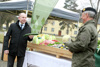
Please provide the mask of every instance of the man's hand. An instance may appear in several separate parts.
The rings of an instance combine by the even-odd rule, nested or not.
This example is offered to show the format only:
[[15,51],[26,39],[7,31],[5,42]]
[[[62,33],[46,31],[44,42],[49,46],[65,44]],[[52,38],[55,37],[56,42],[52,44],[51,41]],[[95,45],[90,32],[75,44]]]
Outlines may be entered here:
[[32,39],[33,39],[34,36],[33,35],[29,35],[29,38]]
[[7,56],[9,54],[9,50],[5,50],[4,52]]

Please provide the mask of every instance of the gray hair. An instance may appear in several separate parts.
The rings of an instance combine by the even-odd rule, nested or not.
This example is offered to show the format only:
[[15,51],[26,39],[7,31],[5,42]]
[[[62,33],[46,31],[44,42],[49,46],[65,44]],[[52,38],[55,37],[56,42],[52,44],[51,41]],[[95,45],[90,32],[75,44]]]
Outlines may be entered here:
[[88,13],[89,15],[89,17],[93,18],[97,17],[96,16],[95,12],[91,11],[86,11],[83,13]]

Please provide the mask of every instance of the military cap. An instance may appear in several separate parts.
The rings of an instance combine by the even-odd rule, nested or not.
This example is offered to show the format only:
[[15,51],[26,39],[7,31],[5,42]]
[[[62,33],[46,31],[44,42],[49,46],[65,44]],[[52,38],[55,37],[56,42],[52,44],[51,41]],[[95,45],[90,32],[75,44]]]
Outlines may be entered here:
[[82,12],[89,11],[95,12],[96,15],[97,13],[97,12],[94,8],[90,7],[86,7],[88,8],[84,8],[82,11]]

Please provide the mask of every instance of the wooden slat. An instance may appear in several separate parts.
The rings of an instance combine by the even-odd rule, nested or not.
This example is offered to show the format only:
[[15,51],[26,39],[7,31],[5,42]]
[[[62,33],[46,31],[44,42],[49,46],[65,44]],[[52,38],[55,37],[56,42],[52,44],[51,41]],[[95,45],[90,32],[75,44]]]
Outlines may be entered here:
[[[8,61],[8,55],[7,55],[4,53],[3,61]],[[15,59],[15,63],[17,60],[17,56]]]
[[26,47],[30,48],[30,50],[40,51],[52,54],[56,55],[57,59],[58,58],[61,56],[66,57],[70,59],[72,58],[72,53],[68,50],[58,48],[46,46],[44,45],[39,45],[28,42],[28,46]]

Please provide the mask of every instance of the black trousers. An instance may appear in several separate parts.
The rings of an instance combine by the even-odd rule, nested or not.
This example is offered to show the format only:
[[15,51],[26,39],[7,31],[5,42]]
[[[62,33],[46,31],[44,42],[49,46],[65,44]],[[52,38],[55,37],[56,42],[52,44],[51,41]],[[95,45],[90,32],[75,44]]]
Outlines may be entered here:
[[[15,58],[16,58],[16,56],[8,55],[8,62],[7,67],[13,67]],[[21,56],[17,56],[17,67],[22,67],[23,65],[24,57],[23,56],[19,57]]]

